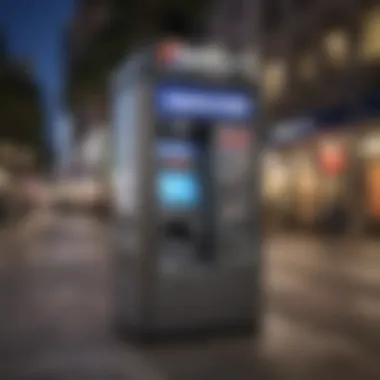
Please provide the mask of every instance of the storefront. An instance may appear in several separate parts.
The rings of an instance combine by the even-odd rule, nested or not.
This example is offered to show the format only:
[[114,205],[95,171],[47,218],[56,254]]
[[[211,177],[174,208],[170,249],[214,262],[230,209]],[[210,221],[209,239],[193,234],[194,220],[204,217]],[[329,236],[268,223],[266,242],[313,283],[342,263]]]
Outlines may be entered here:
[[364,135],[360,142],[358,156],[361,162],[361,167],[359,179],[361,186],[361,190],[363,222],[364,231],[370,233],[380,234],[380,131],[373,131]]
[[273,127],[268,142],[268,147],[263,162],[263,196],[266,219],[270,221],[270,228],[291,229],[297,228],[306,229],[312,228],[315,221],[316,205],[317,173],[311,139],[314,128],[312,120],[301,118],[280,123]]
[[310,231],[326,233],[342,233],[347,230],[348,224],[350,203],[348,187],[352,148],[352,136],[343,125],[338,128],[336,124],[328,124],[318,123],[318,119],[301,118],[289,121],[274,127],[264,159],[263,195],[267,219],[270,213],[271,226],[295,230]]
[[362,235],[371,234],[380,237],[380,92],[376,92],[359,99],[355,104],[338,106],[317,111],[309,118],[299,118],[277,124],[270,131],[263,163],[263,194],[265,217],[271,220],[270,228],[317,231],[323,234],[348,234],[355,231]]
[[328,233],[341,233],[345,232],[348,226],[348,221],[350,213],[350,193],[349,191],[350,171],[351,142],[349,134],[337,132],[317,137],[316,144],[316,153],[319,176],[318,206],[319,214],[319,230]]
[[313,149],[313,142],[309,140],[307,146],[297,147],[292,156],[292,162],[291,160],[293,179],[292,177],[293,197],[293,221],[295,227],[304,230],[313,230],[318,220],[318,184],[319,186],[318,170]]
[[376,91],[366,95],[361,101],[360,108],[360,114],[359,129],[362,131],[357,140],[356,149],[355,153],[358,160],[356,176],[359,208],[357,212],[359,221],[359,230],[365,235],[370,235],[380,237],[380,91]]
[[291,211],[291,173],[288,161],[286,155],[274,150],[270,149],[264,153],[263,162],[262,200],[263,202],[265,213],[265,225],[271,229],[274,229],[280,225],[284,225],[289,218]]

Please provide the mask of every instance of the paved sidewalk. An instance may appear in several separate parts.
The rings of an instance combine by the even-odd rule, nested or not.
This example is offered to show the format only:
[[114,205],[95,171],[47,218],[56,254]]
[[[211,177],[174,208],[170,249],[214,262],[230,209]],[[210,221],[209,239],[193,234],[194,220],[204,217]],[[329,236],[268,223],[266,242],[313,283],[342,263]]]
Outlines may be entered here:
[[67,220],[65,224],[54,219],[54,224],[42,223],[36,215],[31,228],[25,236],[20,234],[20,226],[14,228],[0,243],[4,245],[2,255],[6,263],[0,273],[0,378],[6,380],[114,380],[154,380],[163,378],[157,369],[134,347],[125,345],[121,346],[110,334],[108,314],[109,310],[109,295],[105,248],[102,238],[92,224],[86,233],[85,228],[76,234],[71,227],[73,220]]
[[141,351],[134,347],[118,345],[109,332],[110,297],[106,229],[94,219],[79,215],[69,218],[51,215],[53,224],[46,223],[44,228],[31,229],[21,244],[16,244],[18,232],[13,230],[13,244],[7,244],[6,239],[0,239],[5,265],[0,267],[0,379],[51,380],[160,379],[164,373],[169,380],[274,380],[378,380],[380,376],[377,353],[380,346],[380,303],[378,246],[374,242],[358,241],[351,244],[335,242],[334,250],[328,249],[321,240],[304,237],[276,236],[266,242],[264,247],[265,295],[265,319],[261,345],[256,347],[250,338],[210,341],[192,345],[161,346]]

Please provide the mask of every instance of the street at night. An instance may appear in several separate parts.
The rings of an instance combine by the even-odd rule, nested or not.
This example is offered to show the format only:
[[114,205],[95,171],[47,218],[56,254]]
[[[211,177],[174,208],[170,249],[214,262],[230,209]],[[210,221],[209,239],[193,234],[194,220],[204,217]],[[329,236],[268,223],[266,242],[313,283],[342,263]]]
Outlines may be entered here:
[[380,1],[280,0],[137,0],[1,0],[0,11],[0,380],[361,380],[380,380]]

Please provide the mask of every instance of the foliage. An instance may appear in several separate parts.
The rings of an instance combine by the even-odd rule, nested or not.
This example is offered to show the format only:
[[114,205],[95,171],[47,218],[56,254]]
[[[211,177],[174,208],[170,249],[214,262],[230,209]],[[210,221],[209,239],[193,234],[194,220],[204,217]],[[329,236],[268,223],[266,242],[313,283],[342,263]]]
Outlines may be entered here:
[[41,154],[45,149],[42,130],[43,124],[41,102],[40,95],[37,87],[30,75],[22,66],[8,60],[3,60],[0,69],[0,143],[11,144],[16,147],[29,147]]
[[88,96],[94,93],[105,93],[107,86],[107,80],[109,73],[119,60],[124,57],[137,41],[152,40],[158,35],[168,33],[176,33],[178,30],[172,30],[176,19],[177,21],[175,28],[179,25],[187,23],[195,29],[199,26],[197,22],[207,1],[203,0],[167,0],[160,2],[153,0],[110,0],[110,18],[108,24],[94,39],[85,58],[72,67],[67,90],[68,99],[73,109]]

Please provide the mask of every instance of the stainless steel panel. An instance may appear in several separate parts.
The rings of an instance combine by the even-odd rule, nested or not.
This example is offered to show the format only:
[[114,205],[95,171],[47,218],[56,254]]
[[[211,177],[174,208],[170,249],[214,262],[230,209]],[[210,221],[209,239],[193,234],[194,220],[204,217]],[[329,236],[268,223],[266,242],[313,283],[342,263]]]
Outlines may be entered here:
[[249,320],[254,319],[256,286],[255,282],[256,270],[254,266],[243,265],[218,268],[211,268],[184,273],[182,271],[161,275],[158,285],[157,298],[155,304],[155,317],[153,327],[159,330],[166,330],[204,328],[212,328],[219,325],[223,326]]

